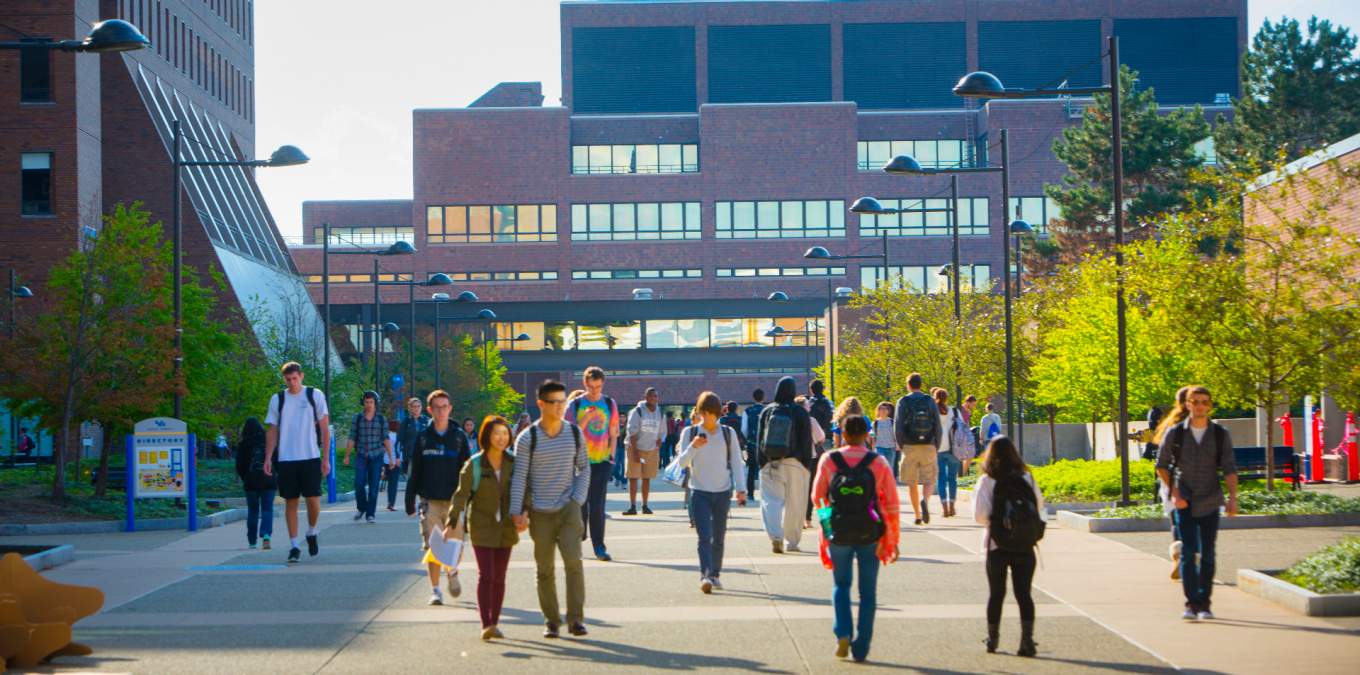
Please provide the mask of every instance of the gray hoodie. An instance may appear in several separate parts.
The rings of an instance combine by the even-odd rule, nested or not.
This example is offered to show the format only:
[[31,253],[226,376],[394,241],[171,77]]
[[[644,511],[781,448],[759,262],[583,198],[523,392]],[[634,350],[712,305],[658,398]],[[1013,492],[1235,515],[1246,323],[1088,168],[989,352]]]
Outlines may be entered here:
[[641,401],[628,413],[626,443],[628,447],[636,447],[640,450],[649,451],[657,448],[660,441],[664,439],[667,427],[665,417],[659,404],[654,411],[647,409],[645,401]]

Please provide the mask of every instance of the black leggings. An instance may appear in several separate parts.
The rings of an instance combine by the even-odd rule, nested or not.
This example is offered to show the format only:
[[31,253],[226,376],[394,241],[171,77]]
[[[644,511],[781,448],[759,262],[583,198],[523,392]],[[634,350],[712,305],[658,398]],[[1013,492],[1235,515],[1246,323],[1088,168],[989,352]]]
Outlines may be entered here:
[[987,607],[987,620],[990,625],[1000,623],[1006,591],[1007,568],[1009,568],[1013,582],[1015,598],[1019,608],[1022,621],[1033,622],[1035,617],[1035,608],[1031,593],[1031,586],[1036,567],[1036,557],[1034,552],[1018,553],[999,550],[990,550],[986,558],[986,569],[989,587],[989,597]]

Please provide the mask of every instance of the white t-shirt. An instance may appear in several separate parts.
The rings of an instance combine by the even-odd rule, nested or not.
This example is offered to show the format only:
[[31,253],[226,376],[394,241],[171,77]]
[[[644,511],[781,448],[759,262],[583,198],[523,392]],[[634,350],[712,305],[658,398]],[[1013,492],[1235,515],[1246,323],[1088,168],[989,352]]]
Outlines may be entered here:
[[939,415],[941,428],[941,441],[937,452],[942,453],[950,452],[951,447],[951,438],[952,408],[950,408],[951,412]]
[[[320,458],[316,429],[316,420],[325,418],[328,414],[328,408],[323,392],[318,389],[313,391],[313,400],[317,409],[314,417],[304,389],[295,395],[284,391],[283,421],[277,447],[277,461],[296,461]],[[274,394],[270,399],[265,421],[265,425],[280,426],[278,399],[279,394]]]

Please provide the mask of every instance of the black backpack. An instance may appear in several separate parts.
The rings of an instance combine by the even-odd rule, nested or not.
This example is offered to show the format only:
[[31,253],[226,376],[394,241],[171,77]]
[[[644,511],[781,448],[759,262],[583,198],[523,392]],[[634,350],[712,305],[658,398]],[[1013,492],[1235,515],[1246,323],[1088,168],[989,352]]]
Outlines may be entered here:
[[795,454],[794,443],[796,418],[790,407],[791,404],[776,404],[769,409],[769,413],[766,417],[759,441],[759,449],[762,456],[768,461],[774,461],[790,457]]
[[906,402],[906,415],[903,421],[908,443],[918,445],[934,443],[934,431],[938,416],[938,406],[931,398],[924,396],[908,396]]
[[[314,400],[315,388],[308,385],[305,389],[305,394],[307,402],[312,411],[314,420],[314,426],[313,431],[318,444],[320,446],[320,418]],[[278,421],[278,438],[282,440],[282,427],[284,406],[287,389],[281,389],[277,396],[277,412],[276,416]],[[328,452],[328,449],[322,448],[321,452]]]
[[885,533],[885,525],[878,507],[876,478],[870,467],[879,455],[869,451],[856,466],[850,468],[842,452],[833,452],[830,456],[838,469],[829,483],[828,494],[831,507],[829,543],[840,545],[862,545],[877,542]]
[[830,401],[825,396],[819,396],[811,400],[810,407],[810,416],[820,424],[824,432],[830,436],[834,411]]
[[1046,525],[1038,512],[1037,500],[1032,487],[1026,480],[1023,471],[996,481],[993,493],[993,504],[990,519],[990,537],[1000,550],[1023,553],[1030,552],[1044,536]]
[[758,442],[756,430],[759,430],[759,421],[760,415],[764,408],[763,404],[753,404],[745,409],[744,413],[746,429],[751,430],[751,436],[745,440],[749,450],[753,448]]

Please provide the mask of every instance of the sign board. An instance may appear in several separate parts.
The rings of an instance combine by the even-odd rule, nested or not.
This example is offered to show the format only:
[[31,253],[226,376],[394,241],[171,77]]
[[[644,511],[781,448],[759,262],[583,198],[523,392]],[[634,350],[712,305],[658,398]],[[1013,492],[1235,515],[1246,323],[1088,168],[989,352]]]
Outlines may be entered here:
[[128,496],[137,498],[158,497],[185,497],[187,480],[186,471],[186,461],[189,444],[186,422],[171,418],[159,417],[143,420],[135,424],[130,459],[135,461],[135,473],[130,478],[135,493]]

